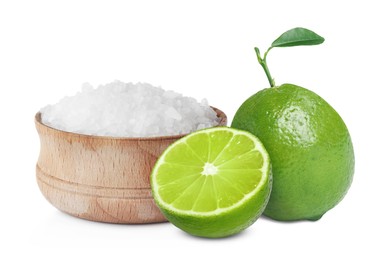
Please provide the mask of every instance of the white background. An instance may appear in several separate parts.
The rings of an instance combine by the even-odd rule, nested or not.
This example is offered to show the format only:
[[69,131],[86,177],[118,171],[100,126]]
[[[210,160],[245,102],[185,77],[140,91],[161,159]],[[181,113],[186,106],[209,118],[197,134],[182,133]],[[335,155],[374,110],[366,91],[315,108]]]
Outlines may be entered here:
[[[1,142],[0,217],[0,259],[16,259],[20,254],[37,259],[135,259],[139,258],[172,259],[205,259],[209,258],[272,259],[389,259],[389,201],[390,197],[389,146],[389,59],[389,17],[386,1],[238,1],[146,1],[16,1],[0,0],[0,84]],[[210,103],[226,112],[230,122],[240,104],[251,95],[269,85],[252,48],[257,45],[263,52],[282,32],[297,26],[309,28],[326,38],[325,44],[319,46],[273,49],[268,56],[269,67],[278,84],[289,82],[311,89],[328,101],[341,115],[349,128],[355,149],[356,165],[354,181],[345,199],[319,221],[286,223],[261,218],[243,233],[229,238],[214,240],[197,238],[186,234],[168,223],[148,225],[119,225],[96,223],[78,219],[59,212],[47,202],[41,194],[35,180],[35,165],[39,152],[39,140],[33,122],[34,114],[42,107],[79,90],[82,83],[89,82],[95,85],[116,80],[150,83],[200,99],[206,97]]]

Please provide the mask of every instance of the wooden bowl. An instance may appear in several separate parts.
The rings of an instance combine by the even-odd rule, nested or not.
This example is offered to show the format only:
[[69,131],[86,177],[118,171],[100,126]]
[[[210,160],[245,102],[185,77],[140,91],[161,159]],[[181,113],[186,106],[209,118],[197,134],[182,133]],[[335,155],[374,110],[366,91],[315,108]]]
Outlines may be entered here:
[[[35,124],[40,138],[41,148],[36,168],[36,175],[39,188],[48,201],[59,210],[80,218],[96,221],[114,223],[147,223],[162,222],[166,220],[154,202],[151,192],[149,177],[151,171],[156,161],[163,151],[172,143],[185,135],[142,138],[123,138],[92,136],[67,132],[52,128],[42,123],[41,114],[37,113],[35,117]],[[220,110],[213,108],[220,119],[220,126],[226,125],[227,121],[226,115]]]

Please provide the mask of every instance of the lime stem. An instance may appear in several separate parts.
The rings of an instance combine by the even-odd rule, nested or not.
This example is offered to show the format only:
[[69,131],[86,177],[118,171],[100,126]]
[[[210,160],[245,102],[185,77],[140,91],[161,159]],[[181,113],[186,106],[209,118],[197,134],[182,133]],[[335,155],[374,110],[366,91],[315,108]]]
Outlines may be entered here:
[[275,85],[274,79],[272,77],[270,73],[267,65],[266,58],[268,53],[272,48],[271,46],[265,53],[263,59],[261,56],[259,49],[256,47],[254,48],[256,53],[259,64],[261,65],[265,72],[268,80],[270,84],[271,87],[274,87]]

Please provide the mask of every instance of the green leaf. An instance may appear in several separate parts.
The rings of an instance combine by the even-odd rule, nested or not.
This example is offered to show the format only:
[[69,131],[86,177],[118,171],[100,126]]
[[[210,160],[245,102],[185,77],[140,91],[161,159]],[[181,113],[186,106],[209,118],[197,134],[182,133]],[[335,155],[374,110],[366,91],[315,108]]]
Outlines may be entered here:
[[280,36],[273,42],[271,46],[274,47],[290,47],[294,46],[311,45],[317,45],[323,43],[325,39],[319,35],[312,31],[307,29],[298,27],[287,31]]

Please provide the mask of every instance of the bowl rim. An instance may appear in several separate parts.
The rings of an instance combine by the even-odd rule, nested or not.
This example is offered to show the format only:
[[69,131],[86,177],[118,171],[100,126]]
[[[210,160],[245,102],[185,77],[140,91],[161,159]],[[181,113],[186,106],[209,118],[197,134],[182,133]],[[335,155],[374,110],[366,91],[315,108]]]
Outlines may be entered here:
[[[112,140],[121,140],[142,141],[165,140],[179,139],[191,133],[182,134],[167,136],[163,136],[141,137],[123,137],[107,136],[103,136],[91,135],[79,133],[71,132],[55,128],[47,125],[42,122],[41,115],[40,111],[35,114],[35,124],[41,126],[39,127],[47,128],[53,131],[75,137],[91,138],[95,139]],[[218,126],[222,127],[227,125],[227,117],[225,113],[221,110],[215,107],[210,106],[217,114],[217,116],[220,120],[219,124],[214,127]]]

